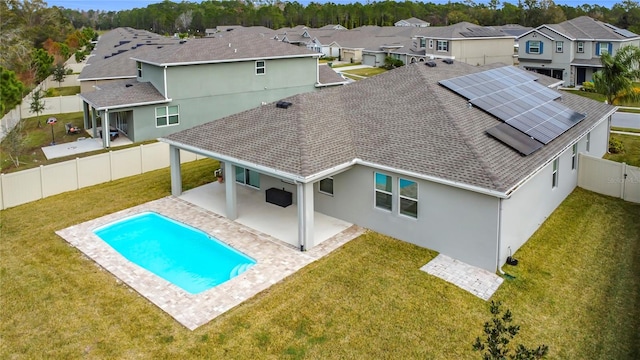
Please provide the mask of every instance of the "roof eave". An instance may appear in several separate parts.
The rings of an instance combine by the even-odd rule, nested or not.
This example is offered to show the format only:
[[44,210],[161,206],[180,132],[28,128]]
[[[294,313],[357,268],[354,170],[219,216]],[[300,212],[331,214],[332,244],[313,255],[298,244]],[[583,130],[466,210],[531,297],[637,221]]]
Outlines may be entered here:
[[281,56],[255,57],[232,59],[210,60],[199,61],[177,62],[173,62],[161,63],[135,58],[130,58],[133,60],[152,65],[157,66],[168,66],[166,67],[175,66],[202,65],[204,64],[227,63],[239,62],[248,61],[269,60],[278,59],[299,58],[310,57],[319,57],[323,54],[319,53],[312,53],[308,54],[289,55]]

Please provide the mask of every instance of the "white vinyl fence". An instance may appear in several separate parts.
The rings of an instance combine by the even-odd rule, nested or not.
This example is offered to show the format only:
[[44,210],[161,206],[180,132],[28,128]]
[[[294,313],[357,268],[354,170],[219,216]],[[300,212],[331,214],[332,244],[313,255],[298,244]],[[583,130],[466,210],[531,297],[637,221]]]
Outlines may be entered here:
[[588,190],[602,194],[621,198],[626,201],[640,203],[640,168],[621,163],[594,157],[581,153],[579,156],[578,186]]
[[[169,166],[169,144],[159,142],[151,144],[110,152],[49,165],[44,165],[37,168],[6,174],[0,174],[0,210],[16,206],[58,194],[151,171]],[[181,151],[181,163],[202,159],[204,157],[185,151]]]

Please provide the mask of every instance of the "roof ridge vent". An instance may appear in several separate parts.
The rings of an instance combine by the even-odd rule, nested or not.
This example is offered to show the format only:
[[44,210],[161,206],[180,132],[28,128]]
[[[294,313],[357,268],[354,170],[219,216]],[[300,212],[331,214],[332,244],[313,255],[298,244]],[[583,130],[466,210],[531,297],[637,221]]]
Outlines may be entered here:
[[282,108],[285,109],[289,108],[292,104],[291,102],[282,101],[278,101],[276,104],[277,109],[278,108]]

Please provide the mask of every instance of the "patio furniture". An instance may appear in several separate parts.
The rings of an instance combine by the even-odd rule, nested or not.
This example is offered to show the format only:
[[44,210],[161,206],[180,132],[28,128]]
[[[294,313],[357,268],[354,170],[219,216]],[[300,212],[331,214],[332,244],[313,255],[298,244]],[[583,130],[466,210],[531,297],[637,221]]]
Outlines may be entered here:
[[79,134],[81,131],[81,129],[75,126],[71,123],[66,123],[68,124],[65,124],[66,133],[69,134]]
[[[119,137],[119,132],[116,128],[112,127],[110,127],[109,132],[110,140],[112,141]],[[99,135],[101,139],[103,135],[102,128],[99,128]]]
[[286,207],[292,204],[292,193],[283,189],[271,188],[265,191],[266,197],[266,202],[274,204],[282,207]]

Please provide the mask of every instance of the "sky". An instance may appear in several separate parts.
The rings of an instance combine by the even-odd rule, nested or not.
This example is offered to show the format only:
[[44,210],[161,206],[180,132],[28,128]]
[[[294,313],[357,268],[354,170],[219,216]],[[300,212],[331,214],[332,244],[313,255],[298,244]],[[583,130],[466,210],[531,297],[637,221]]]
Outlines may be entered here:
[[[98,10],[111,11],[126,10],[136,8],[144,8],[150,4],[163,2],[160,0],[78,0],[45,0],[49,6],[58,6],[76,10]],[[575,7],[585,4],[596,4],[610,8],[617,3],[621,3],[623,0],[602,0],[598,1],[592,0],[556,0],[555,3],[559,5],[567,5]],[[347,0],[333,0],[332,3],[340,4],[356,2],[356,0],[351,1]],[[423,2],[446,3],[448,0],[419,0]],[[312,0],[296,0],[300,3],[304,5]],[[518,0],[504,0],[515,5]],[[329,2],[326,0],[314,0],[319,3]],[[476,0],[476,3],[485,3],[489,1]],[[191,0],[188,2],[201,2],[201,0]],[[358,0],[362,3],[366,3],[368,0]],[[179,2],[182,0],[174,0],[174,2]],[[463,2],[463,0],[456,0],[459,2]]]

